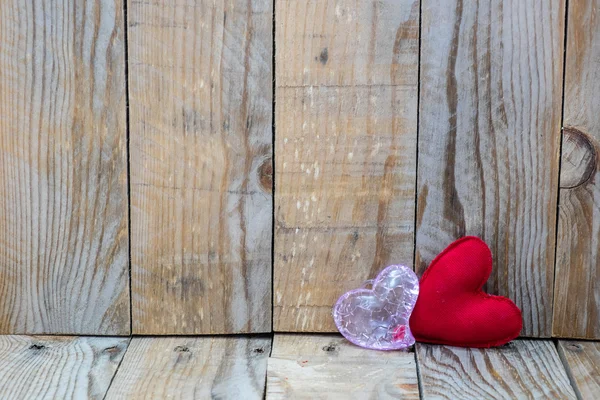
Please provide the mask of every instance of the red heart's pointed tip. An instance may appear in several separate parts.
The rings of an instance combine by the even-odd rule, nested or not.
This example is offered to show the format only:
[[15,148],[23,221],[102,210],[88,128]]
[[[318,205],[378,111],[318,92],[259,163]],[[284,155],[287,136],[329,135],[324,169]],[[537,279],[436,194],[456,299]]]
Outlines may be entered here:
[[410,319],[410,327],[417,341],[467,347],[490,347],[502,345],[518,337],[522,329],[522,312],[510,299],[499,296],[491,296],[480,290],[491,272],[492,264],[492,256],[489,247],[479,238],[472,236],[466,236],[455,241],[437,256],[423,276],[420,283],[420,293],[414,310]]

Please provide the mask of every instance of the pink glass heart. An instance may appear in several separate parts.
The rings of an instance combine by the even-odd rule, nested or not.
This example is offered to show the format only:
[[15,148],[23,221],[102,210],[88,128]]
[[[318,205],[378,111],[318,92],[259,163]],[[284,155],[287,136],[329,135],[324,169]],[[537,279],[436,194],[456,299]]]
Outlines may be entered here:
[[333,308],[333,317],[340,333],[349,341],[359,346],[371,349],[382,350],[404,349],[414,344],[415,340],[409,328],[409,319],[416,302],[419,291],[419,282],[417,277],[411,269],[401,265],[392,265],[381,271],[374,281],[368,281],[365,285],[372,284],[372,290],[364,287],[349,291],[340,297]]

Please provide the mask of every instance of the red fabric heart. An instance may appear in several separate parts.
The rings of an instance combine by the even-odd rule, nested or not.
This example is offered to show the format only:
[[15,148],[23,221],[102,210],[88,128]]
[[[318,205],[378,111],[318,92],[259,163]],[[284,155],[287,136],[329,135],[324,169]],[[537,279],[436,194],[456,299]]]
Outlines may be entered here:
[[522,329],[522,315],[518,307],[508,298],[490,295],[481,290],[492,270],[492,257],[490,249],[480,238],[468,236],[455,241],[434,259],[421,278],[418,298],[410,320],[410,328],[417,341],[455,346],[484,348],[502,345],[516,338]]

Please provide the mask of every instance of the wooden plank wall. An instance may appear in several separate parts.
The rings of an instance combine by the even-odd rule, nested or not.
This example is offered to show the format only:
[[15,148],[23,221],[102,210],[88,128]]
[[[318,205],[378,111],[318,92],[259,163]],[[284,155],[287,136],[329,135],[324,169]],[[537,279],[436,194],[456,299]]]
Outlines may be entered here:
[[600,3],[596,0],[569,1],[569,14],[565,71],[564,125],[560,185],[559,211],[553,334],[560,337],[585,338],[600,338],[600,187],[598,183],[598,151],[600,143]]
[[326,332],[335,330],[330,313],[335,299],[393,262],[407,264],[421,274],[433,257],[454,239],[467,233],[481,236],[492,248],[495,266],[486,290],[511,297],[523,309],[525,337],[600,338],[598,267],[600,250],[596,179],[600,140],[598,112],[600,31],[598,0],[571,0],[567,14],[565,0],[534,1],[394,0],[367,1],[333,0],[127,0],[88,0],[51,4],[46,0],[25,3],[9,0],[0,5],[0,333],[97,334],[208,334],[283,331]]
[[177,334],[264,332],[271,331],[272,129],[272,0],[199,1],[171,0],[163,2],[130,0],[128,9],[131,166],[131,196],[133,333],[142,334]]
[[126,132],[123,7],[121,0],[49,2],[42,0],[24,2],[9,0],[0,4],[0,333],[32,333],[129,334],[128,238]]
[[538,2],[526,0],[513,5],[510,1],[480,1],[476,2],[423,0],[422,10],[421,86],[417,216],[416,269],[422,273],[433,258],[453,240],[464,235],[478,235],[488,243],[494,256],[494,270],[487,284],[487,291],[511,297],[523,311],[524,328],[522,335],[548,338],[551,334],[556,212],[560,138],[564,20],[564,0]]
[[349,1],[288,0],[276,2],[276,128],[274,288],[274,329],[280,331],[335,331],[330,308],[343,291],[357,286],[391,262],[401,262],[412,266],[416,159],[416,143],[418,40],[419,0]]

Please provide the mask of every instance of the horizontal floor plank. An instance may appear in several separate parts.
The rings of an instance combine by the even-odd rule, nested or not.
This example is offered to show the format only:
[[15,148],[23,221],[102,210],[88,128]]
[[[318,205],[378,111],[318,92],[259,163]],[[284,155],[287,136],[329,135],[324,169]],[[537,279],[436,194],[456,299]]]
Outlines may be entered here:
[[239,336],[223,336],[219,337],[155,337],[133,338],[122,364],[107,395],[107,399],[164,399],[169,398],[202,399],[212,398],[225,399],[262,399],[264,395],[265,378],[268,356],[270,352],[271,338],[266,336],[255,337]]
[[600,398],[600,342],[566,341],[560,340],[558,346],[559,354],[564,364],[572,384],[582,399],[596,399]]
[[349,343],[339,335],[320,335],[276,334],[274,338],[272,355],[269,359],[267,375],[267,399],[304,399],[325,398],[330,399],[341,398],[345,399],[352,398],[360,399],[367,398],[385,399],[389,398],[418,399],[419,393],[414,353],[401,351],[387,352],[362,349]]
[[0,399],[103,399],[128,345],[129,338],[97,337],[24,336],[0,336]]
[[417,356],[423,399],[518,399],[525,398],[576,399],[575,394],[560,360],[553,341],[532,340],[517,340],[503,347],[488,349],[461,348],[437,345],[417,344]]

